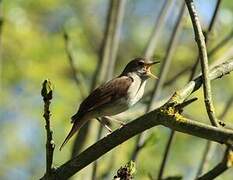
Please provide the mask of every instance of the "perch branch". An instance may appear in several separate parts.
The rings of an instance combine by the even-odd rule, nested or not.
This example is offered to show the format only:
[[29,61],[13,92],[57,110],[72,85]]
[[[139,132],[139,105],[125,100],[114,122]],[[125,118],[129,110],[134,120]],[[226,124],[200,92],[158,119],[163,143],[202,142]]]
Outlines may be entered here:
[[[77,156],[65,163],[55,170],[50,179],[65,179],[70,177],[88,165],[93,162],[112,149],[132,137],[146,130],[155,126],[162,125],[177,131],[203,138],[213,141],[229,145],[233,145],[233,131],[220,128],[214,127],[195,121],[186,118],[174,112],[173,106],[168,106],[172,102],[176,104],[182,103],[182,99],[186,99],[191,93],[197,90],[201,86],[202,82],[202,75],[193,80],[181,90],[171,97],[172,100],[169,101],[162,107],[146,114],[127,124],[121,128],[115,131],[109,135],[103,138],[88,148],[83,152]],[[224,75],[230,73],[233,69],[233,61],[228,61],[216,67],[210,72],[209,76],[211,80],[222,77]]]

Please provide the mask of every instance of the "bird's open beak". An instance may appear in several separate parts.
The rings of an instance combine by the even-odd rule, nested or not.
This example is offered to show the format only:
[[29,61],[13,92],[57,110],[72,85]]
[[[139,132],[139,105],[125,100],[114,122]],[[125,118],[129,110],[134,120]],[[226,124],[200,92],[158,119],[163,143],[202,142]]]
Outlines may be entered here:
[[151,66],[155,64],[160,63],[159,61],[154,61],[156,62],[150,62],[145,64],[146,70],[147,70],[147,74],[150,78],[151,77],[155,79],[158,79],[158,77],[157,77],[153,74],[152,74],[150,70]]

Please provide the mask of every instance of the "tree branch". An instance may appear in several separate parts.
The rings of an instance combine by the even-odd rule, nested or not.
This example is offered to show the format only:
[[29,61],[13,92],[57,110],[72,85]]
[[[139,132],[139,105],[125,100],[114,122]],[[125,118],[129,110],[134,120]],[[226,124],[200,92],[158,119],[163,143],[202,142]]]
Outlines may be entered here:
[[[226,44],[233,38],[233,29],[232,29],[229,34],[228,34],[209,51],[208,50],[208,55],[209,59],[220,49]],[[199,56],[195,63],[193,66],[194,67],[187,66],[189,67],[186,67],[176,74],[170,79],[165,82],[164,86],[166,86],[170,85],[174,82],[180,77],[186,73],[190,71],[191,68],[192,71],[196,71],[195,64],[199,62]],[[195,72],[191,74],[189,79],[192,80],[193,76],[194,78],[195,73]],[[210,66],[211,67],[212,63]]]
[[[210,151],[213,147],[213,143],[209,141],[207,141],[203,155],[201,159],[200,166],[199,164],[198,170],[196,176],[197,177],[202,174],[203,171],[205,166],[207,165],[207,162],[210,158]],[[226,104],[223,111],[219,117],[219,119],[224,119],[224,118],[229,110],[230,110],[230,108],[233,102],[233,95]],[[227,128],[225,123],[221,121],[222,122],[219,122],[220,125],[226,128]]]
[[204,35],[203,35],[201,27],[197,14],[193,1],[194,0],[185,0],[191,19],[192,22],[195,35],[195,39],[199,50],[199,54],[200,58],[201,66],[203,77],[203,89],[205,101],[206,110],[212,125],[217,126],[218,126],[218,121],[216,117],[213,103],[212,98],[210,81],[208,75],[209,74],[208,61],[207,53]]
[[44,103],[44,112],[43,116],[45,120],[46,124],[45,127],[47,136],[46,149],[46,169],[45,178],[51,176],[53,172],[52,164],[53,162],[53,154],[55,147],[55,145],[52,136],[53,133],[50,126],[50,116],[51,116],[49,108],[51,102],[53,92],[53,88],[51,83],[49,80],[45,80],[42,85],[41,95],[42,95]]
[[[204,40],[206,44],[208,43],[209,35],[211,32],[213,28],[214,24],[216,20],[217,14],[218,14],[221,2],[221,0],[218,0],[216,4],[214,12],[208,27],[207,31],[204,35]],[[189,79],[189,80],[193,80],[192,79],[195,75],[198,64],[200,57],[200,51],[192,68],[192,69]],[[209,53],[208,56],[209,58]]]
[[233,144],[233,131],[225,130],[207,125],[185,118],[180,115],[175,113],[172,108],[166,109],[161,108],[148,113],[143,116],[138,118],[119,129],[115,131],[111,134],[103,138],[94,144],[79,155],[75,157],[61,166],[55,171],[55,177],[58,179],[65,179],[70,177],[112,149],[135,135],[155,126],[162,125],[168,127],[177,131],[185,133],[217,142],[226,144],[230,145]]
[[65,49],[70,65],[72,74],[75,81],[77,85],[77,86],[79,89],[81,97],[83,98],[87,95],[86,91],[87,93],[86,87],[84,83],[84,80],[80,72],[78,77],[77,75],[76,68],[75,69],[74,60],[71,52],[70,45],[70,40],[69,36],[66,31],[65,29],[63,33],[63,34],[65,45]]
[[[179,114],[175,109],[173,105],[178,103],[200,87],[202,83],[202,77],[200,76],[195,79],[196,80],[190,82],[183,90],[184,92],[181,90],[174,94],[177,96],[172,96],[170,101],[169,101],[162,107],[144,115],[129,123],[105,137],[100,140],[87,149],[79,155],[70,160],[59,167],[55,171],[51,177],[51,179],[65,179],[70,177],[115,147],[124,142],[130,138],[146,130],[155,126],[162,125],[177,131],[203,138],[213,141],[229,145],[233,145],[233,131],[210,126],[199,122],[188,119]],[[228,61],[216,67],[210,72],[209,76],[211,80],[221,77],[226,74],[233,70],[233,61]]]
[[233,163],[233,151],[228,147],[225,152],[224,155],[222,162],[221,162],[218,164],[211,170],[202,176],[196,179],[199,180],[207,180],[214,179],[218,176],[224,172],[230,167],[232,167]]
[[227,36],[225,37],[214,47],[208,52],[208,56],[211,57],[212,57],[215,52],[216,52],[226,44],[233,38],[233,29],[232,29],[229,34],[225,35]]
[[[175,132],[176,131],[172,130],[169,136],[165,150],[162,162],[160,168],[158,176],[158,180],[160,180],[162,177],[163,173],[166,163],[168,157],[172,142],[174,138]],[[208,36],[212,29],[218,12],[221,0],[218,0],[217,4],[216,4],[214,12],[212,17],[207,31],[205,35],[205,39],[206,38],[204,43],[208,41]],[[191,75],[190,73],[189,81],[192,80],[195,74],[196,69],[199,61],[199,54],[196,61],[194,64],[193,68],[191,68]]]

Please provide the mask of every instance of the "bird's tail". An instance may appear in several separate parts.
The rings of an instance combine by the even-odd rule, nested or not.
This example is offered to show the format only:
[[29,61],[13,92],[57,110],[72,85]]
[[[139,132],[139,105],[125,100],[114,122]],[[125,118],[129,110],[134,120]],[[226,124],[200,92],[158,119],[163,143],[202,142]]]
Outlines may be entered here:
[[75,119],[72,117],[72,121],[74,121],[73,125],[69,133],[62,144],[59,149],[61,152],[61,150],[64,146],[75,133],[83,126],[86,122],[84,118],[78,119],[73,120]]

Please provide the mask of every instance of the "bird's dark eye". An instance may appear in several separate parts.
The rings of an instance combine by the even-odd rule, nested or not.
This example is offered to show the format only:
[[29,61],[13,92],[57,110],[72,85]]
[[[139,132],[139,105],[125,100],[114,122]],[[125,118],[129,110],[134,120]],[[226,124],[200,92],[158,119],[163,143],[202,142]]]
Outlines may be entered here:
[[143,64],[144,66],[144,62],[142,61],[138,61],[138,65],[142,66]]

